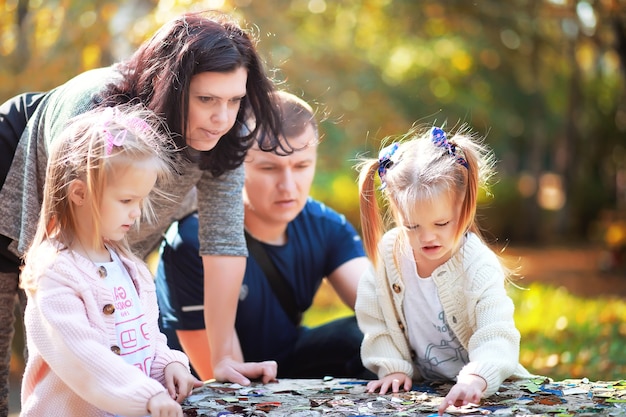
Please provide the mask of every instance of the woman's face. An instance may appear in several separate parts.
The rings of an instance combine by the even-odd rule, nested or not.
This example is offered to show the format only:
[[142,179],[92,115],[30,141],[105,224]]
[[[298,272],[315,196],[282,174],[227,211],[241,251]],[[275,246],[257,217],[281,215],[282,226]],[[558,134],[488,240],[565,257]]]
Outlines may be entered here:
[[242,101],[246,94],[247,74],[247,69],[241,67],[231,72],[205,72],[194,75],[191,80],[189,90],[189,112],[186,133],[186,144],[192,148],[201,151],[207,151],[213,149],[221,137],[227,133],[234,125]]

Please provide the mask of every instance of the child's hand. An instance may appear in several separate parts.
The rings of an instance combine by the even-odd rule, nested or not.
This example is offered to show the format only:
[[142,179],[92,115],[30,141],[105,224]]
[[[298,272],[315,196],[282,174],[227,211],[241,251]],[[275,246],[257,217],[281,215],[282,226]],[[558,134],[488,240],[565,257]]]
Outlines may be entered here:
[[165,392],[162,392],[149,399],[147,407],[151,417],[183,417],[183,413],[180,404],[175,401]]
[[386,394],[388,390],[393,393],[397,393],[401,388],[408,392],[411,388],[412,384],[412,380],[406,374],[398,372],[399,373],[393,373],[386,376],[381,379],[368,382],[367,387],[367,391],[370,393],[376,392],[375,391],[380,388],[380,394],[382,395]]
[[192,388],[201,387],[203,383],[193,376],[181,362],[172,362],[166,366],[164,371],[165,385],[170,397],[180,403],[191,394]]
[[459,378],[457,383],[452,388],[439,407],[438,411],[441,416],[449,406],[452,405],[459,407],[466,405],[470,403],[475,404],[479,404],[483,393],[487,387],[487,383],[481,376],[471,374]]

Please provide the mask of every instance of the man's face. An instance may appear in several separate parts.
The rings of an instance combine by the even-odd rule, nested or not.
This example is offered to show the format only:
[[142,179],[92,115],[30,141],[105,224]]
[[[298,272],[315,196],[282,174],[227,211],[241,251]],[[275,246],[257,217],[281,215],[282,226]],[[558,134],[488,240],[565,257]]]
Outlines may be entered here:
[[314,178],[317,154],[317,140],[313,128],[309,125],[300,136],[289,138],[288,142],[296,150],[288,155],[278,155],[272,152],[260,151],[256,145],[249,151],[245,163],[245,180],[244,189],[245,221],[247,225],[251,222],[262,222],[269,226],[285,225],[290,222],[298,215],[305,205]]

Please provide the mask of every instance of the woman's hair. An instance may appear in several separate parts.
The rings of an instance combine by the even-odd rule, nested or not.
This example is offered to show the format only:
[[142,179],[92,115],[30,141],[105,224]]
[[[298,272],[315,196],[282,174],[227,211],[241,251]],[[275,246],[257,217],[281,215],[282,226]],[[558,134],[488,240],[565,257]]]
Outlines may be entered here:
[[[240,165],[255,137],[264,139],[258,146],[263,150],[272,151],[279,147],[286,152],[291,151],[276,140],[280,135],[280,116],[270,102],[270,94],[274,89],[273,83],[266,74],[262,61],[256,49],[256,40],[251,33],[243,29],[231,18],[224,14],[216,12],[208,13],[199,12],[184,14],[163,25],[151,38],[144,42],[129,59],[116,65],[122,77],[102,92],[102,102],[106,105],[124,103],[138,99],[150,109],[165,119],[170,131],[175,134],[177,147],[181,149],[186,147],[186,131],[189,108],[189,87],[193,75],[205,72],[228,73],[244,67],[247,71],[246,95],[242,103],[233,128],[222,138],[212,150],[201,153],[200,167],[211,171],[213,175],[217,176]],[[254,126],[245,126],[245,120],[255,120]]]
[[[168,135],[163,133],[162,121],[152,112],[141,105],[122,105],[115,107],[97,108],[72,119],[59,137],[53,140],[50,149],[40,217],[34,240],[25,258],[28,263],[30,255],[41,243],[49,238],[53,238],[67,248],[76,236],[77,224],[77,215],[74,204],[70,201],[70,191],[72,182],[78,180],[85,182],[86,192],[91,198],[84,200],[91,203],[93,242],[94,247],[103,245],[99,224],[101,216],[100,209],[102,193],[112,173],[141,162],[143,166],[150,166],[157,174],[157,184],[171,180],[175,167],[175,158],[171,141]],[[143,200],[142,216],[148,221],[154,221],[154,214],[148,197]],[[126,240],[109,243],[126,254],[130,253]],[[161,193],[156,186],[152,193]]]
[[[460,206],[460,213],[455,238],[458,242],[466,231],[471,231],[481,236],[475,219],[479,189],[486,186],[493,173],[495,161],[491,152],[474,133],[470,132],[468,126],[461,126],[453,135],[448,135],[442,129],[435,127],[414,127],[396,142],[383,148],[378,159],[364,159],[358,164],[361,224],[366,252],[375,264],[378,260],[377,245],[385,230],[385,222],[388,216],[381,212],[375,191],[377,173],[380,180],[380,188],[384,202],[396,224],[402,224],[402,219],[410,216],[417,202],[427,202],[446,193],[451,193]],[[389,137],[383,143],[391,142]]]

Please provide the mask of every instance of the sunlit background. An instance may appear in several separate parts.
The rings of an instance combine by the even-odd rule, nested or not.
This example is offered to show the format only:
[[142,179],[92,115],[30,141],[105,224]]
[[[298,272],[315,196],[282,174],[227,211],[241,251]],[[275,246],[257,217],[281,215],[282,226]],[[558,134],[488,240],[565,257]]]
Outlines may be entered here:
[[[217,9],[232,13],[257,36],[268,70],[280,86],[303,97],[318,108],[323,135],[314,195],[345,214],[359,227],[355,164],[357,157],[375,153],[384,137],[405,133],[413,124],[444,124],[449,129],[466,124],[485,138],[497,156],[499,175],[481,206],[480,219],[487,236],[496,247],[598,247],[605,255],[594,269],[622,275],[626,282],[626,101],[624,85],[626,73],[626,0],[488,0],[474,1],[350,0],[122,1],[0,0],[0,102],[24,91],[51,89],[84,70],[109,64],[126,57],[159,26],[180,12]],[[517,307],[517,321],[523,337],[521,361],[532,370],[559,377],[622,378],[626,371],[626,307],[620,298],[579,298],[560,288],[532,284],[524,290],[510,288]],[[346,314],[331,297],[326,303],[321,295],[320,307],[308,316],[313,323],[331,314]]]

